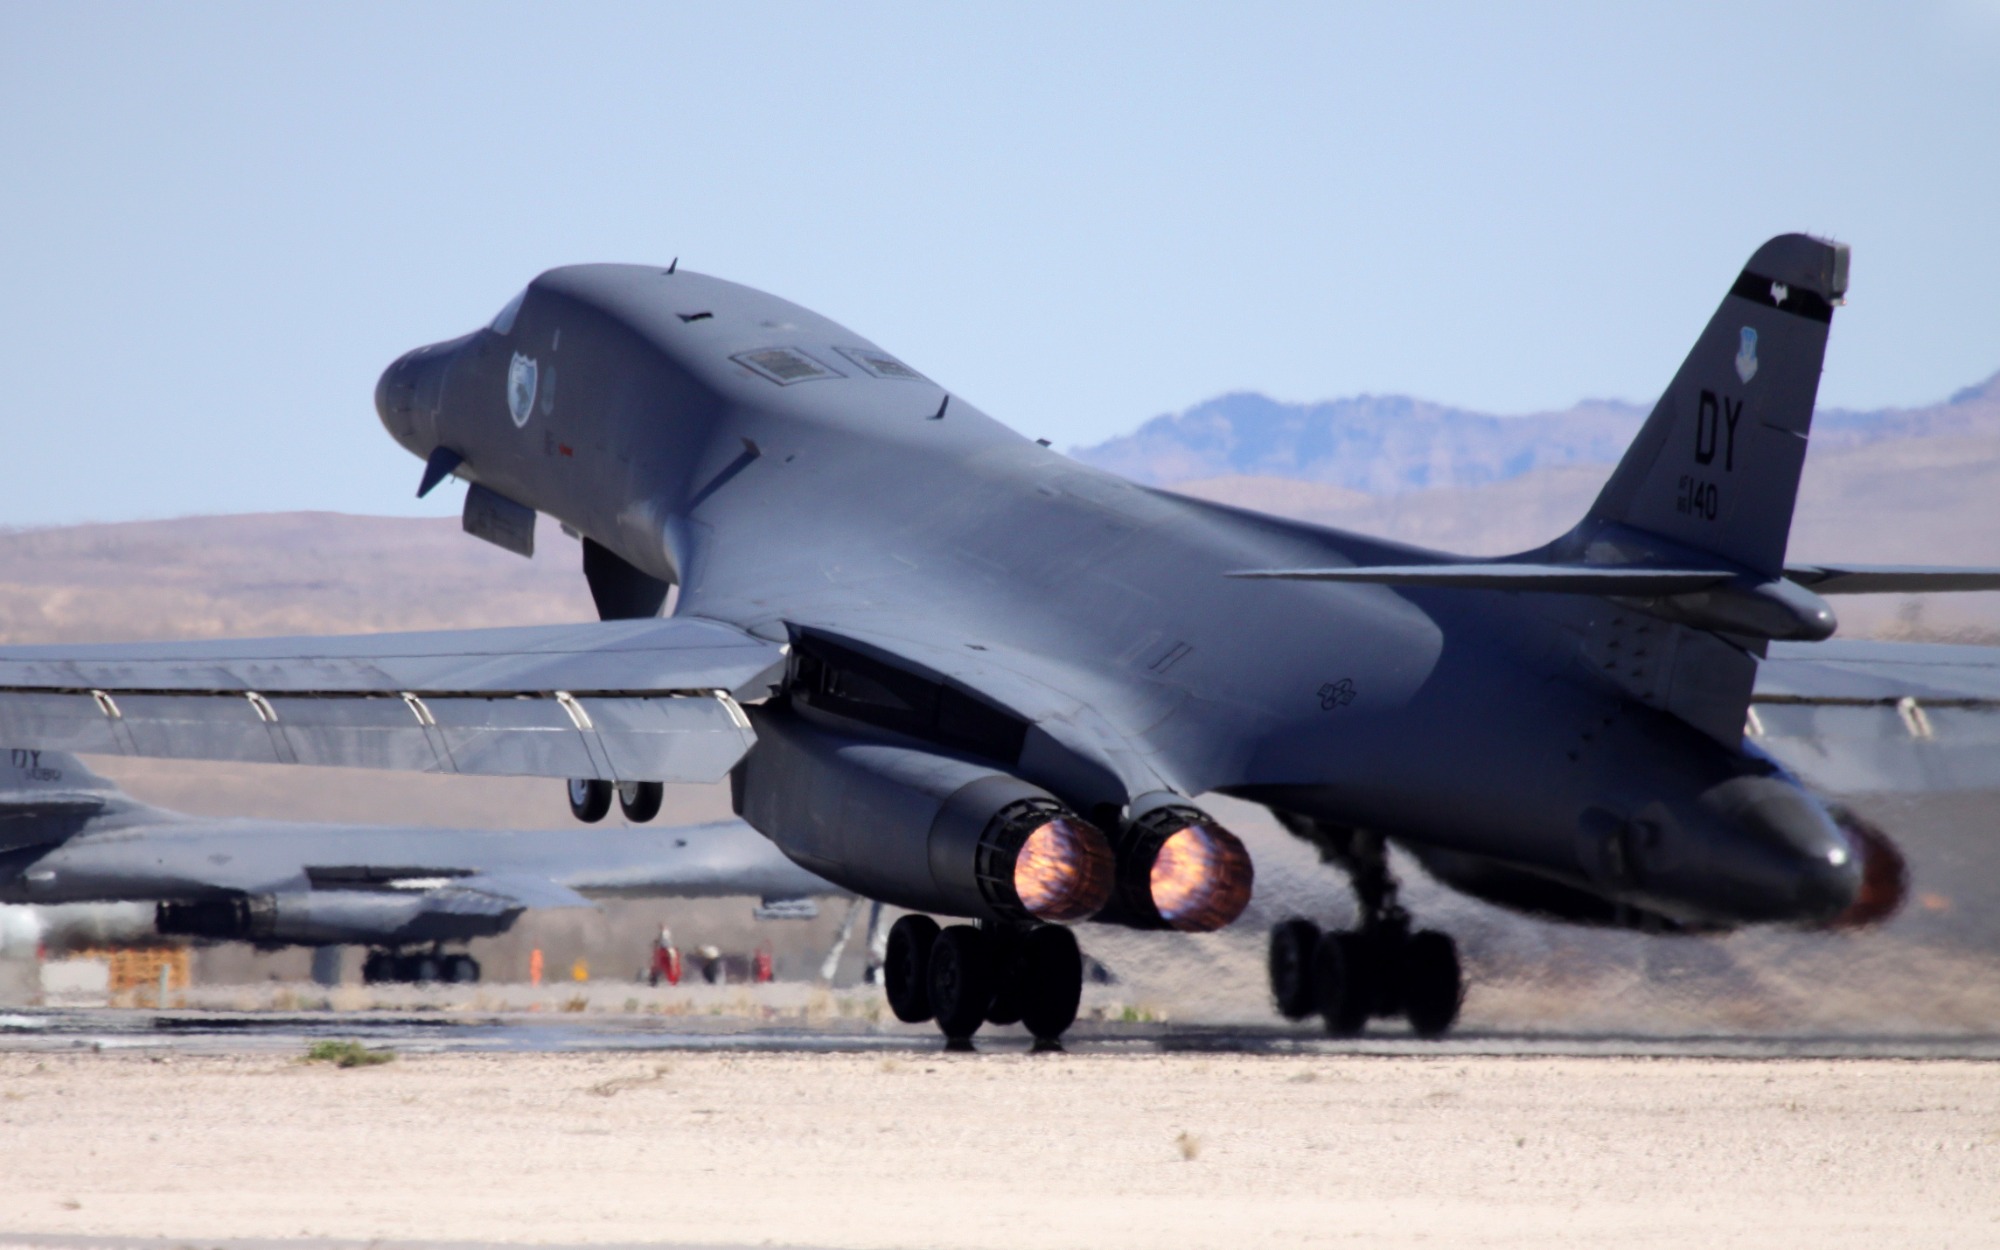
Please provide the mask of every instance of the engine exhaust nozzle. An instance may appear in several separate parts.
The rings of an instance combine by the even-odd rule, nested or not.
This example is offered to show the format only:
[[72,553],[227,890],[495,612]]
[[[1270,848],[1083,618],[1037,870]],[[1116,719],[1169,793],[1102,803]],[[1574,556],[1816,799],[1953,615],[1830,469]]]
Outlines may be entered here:
[[1247,908],[1254,889],[1254,868],[1245,844],[1199,809],[1171,801],[1149,809],[1135,804],[1141,812],[1129,821],[1118,845],[1118,880],[1111,908],[1099,918],[1140,928],[1171,928],[1186,932],[1213,932],[1233,923]]
[[1041,920],[1067,924],[1091,917],[1101,910],[1111,898],[1115,863],[1108,839],[1095,827],[1068,815],[1055,815],[1029,832],[1016,852],[1013,869],[1013,887],[1024,909]]

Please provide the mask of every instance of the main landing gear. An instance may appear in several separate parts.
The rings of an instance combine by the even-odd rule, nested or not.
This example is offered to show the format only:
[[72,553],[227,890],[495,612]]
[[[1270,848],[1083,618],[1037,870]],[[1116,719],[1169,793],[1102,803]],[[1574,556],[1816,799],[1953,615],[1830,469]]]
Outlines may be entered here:
[[481,969],[477,960],[465,953],[446,953],[441,950],[417,951],[396,951],[377,949],[370,951],[364,961],[362,972],[364,984],[407,983],[423,984],[446,983],[471,984],[480,981]]
[[614,794],[625,817],[633,823],[647,823],[657,816],[663,804],[664,788],[661,782],[612,782],[600,779],[570,779],[567,784],[568,801],[573,814],[579,821],[595,824],[609,814]]
[[930,917],[912,914],[900,918],[890,929],[882,973],[890,1008],[905,1023],[935,1020],[951,1049],[970,1049],[972,1035],[984,1024],[1023,1024],[1034,1037],[1036,1050],[1060,1050],[1060,1037],[1076,1019],[1083,980],[1083,959],[1073,931],[1060,925],[1039,925],[1029,928],[960,924],[942,928]]
[[1379,835],[1285,817],[1287,827],[1314,842],[1328,861],[1347,869],[1362,917],[1356,930],[1323,933],[1311,920],[1291,918],[1272,928],[1267,963],[1274,1001],[1281,1014],[1295,1021],[1319,1013],[1330,1036],[1357,1036],[1371,1018],[1405,1017],[1418,1037],[1435,1038],[1446,1034],[1457,1019],[1463,995],[1462,973],[1454,940],[1436,930],[1411,931],[1411,918],[1397,901],[1398,884],[1388,869],[1386,845]]

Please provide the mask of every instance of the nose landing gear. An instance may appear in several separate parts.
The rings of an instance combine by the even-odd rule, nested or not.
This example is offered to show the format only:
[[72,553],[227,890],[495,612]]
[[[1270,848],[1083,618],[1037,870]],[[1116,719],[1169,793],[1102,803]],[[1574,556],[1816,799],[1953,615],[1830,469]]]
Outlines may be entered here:
[[1055,924],[1023,929],[999,926],[955,925],[942,929],[926,915],[905,915],[892,926],[882,973],[891,1011],[907,1024],[935,1019],[950,1048],[967,1049],[981,1024],[1023,1024],[1034,1037],[1036,1050],[1060,1050],[1060,1037],[1076,1020],[1083,979],[1083,958],[1073,931]]
[[1332,1037],[1359,1035],[1371,1018],[1405,1017],[1418,1037],[1443,1037],[1457,1019],[1465,988],[1455,943],[1449,935],[1433,930],[1411,931],[1411,917],[1397,902],[1398,885],[1387,865],[1386,845],[1381,836],[1282,816],[1287,827],[1316,844],[1328,861],[1346,869],[1360,909],[1361,921],[1355,930],[1323,933],[1312,921],[1292,917],[1272,928],[1267,966],[1275,1006],[1288,1019],[1301,1020],[1317,1012]]

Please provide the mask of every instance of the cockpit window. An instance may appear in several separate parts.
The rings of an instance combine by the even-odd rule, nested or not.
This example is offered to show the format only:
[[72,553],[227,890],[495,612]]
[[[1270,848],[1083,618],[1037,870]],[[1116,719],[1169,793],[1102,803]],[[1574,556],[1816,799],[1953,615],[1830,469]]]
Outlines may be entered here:
[[528,290],[524,288],[503,307],[490,324],[491,330],[502,335],[510,334],[515,321],[519,313]]
[[842,354],[860,366],[874,377],[897,380],[928,381],[924,377],[894,357],[878,350],[842,347],[838,349]]
[[821,378],[837,378],[843,375],[796,349],[787,347],[776,347],[741,353],[730,358],[781,386]]

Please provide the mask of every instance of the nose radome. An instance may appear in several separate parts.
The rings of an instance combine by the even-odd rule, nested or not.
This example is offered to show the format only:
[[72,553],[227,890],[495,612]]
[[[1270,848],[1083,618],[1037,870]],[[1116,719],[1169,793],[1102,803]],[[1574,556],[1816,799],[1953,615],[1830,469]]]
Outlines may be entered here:
[[379,377],[374,396],[378,417],[393,438],[405,447],[413,450],[416,382],[413,352],[400,357],[386,368]]

